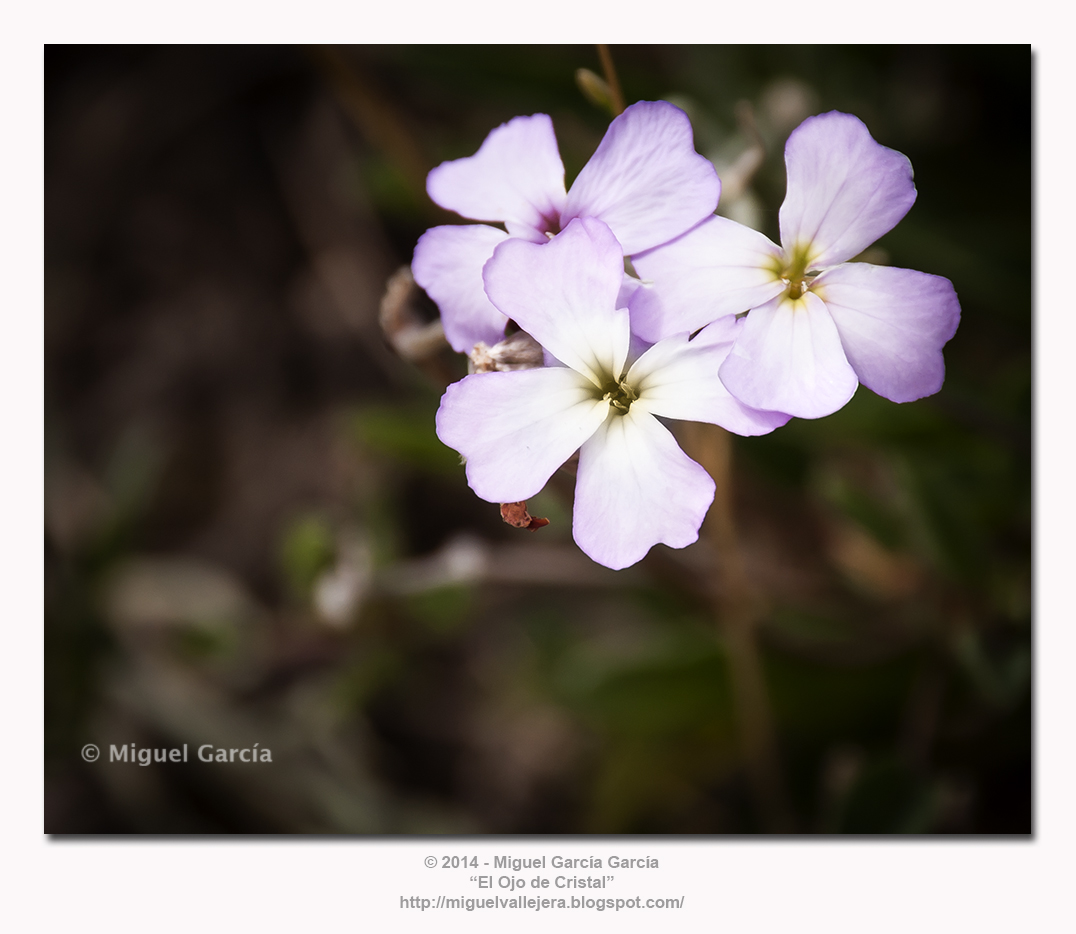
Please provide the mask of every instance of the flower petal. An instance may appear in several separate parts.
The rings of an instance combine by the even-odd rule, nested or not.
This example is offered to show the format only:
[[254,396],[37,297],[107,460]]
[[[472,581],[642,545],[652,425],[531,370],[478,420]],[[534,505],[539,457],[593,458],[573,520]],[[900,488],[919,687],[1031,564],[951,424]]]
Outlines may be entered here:
[[713,164],[695,151],[690,121],[684,111],[664,101],[634,103],[612,121],[600,145],[571,186],[561,221],[564,227],[571,218],[590,215],[607,222],[629,255],[658,245],[680,235],[716,210],[721,186]]
[[456,352],[470,353],[479,340],[491,346],[503,339],[507,319],[489,300],[484,291],[482,269],[496,247],[508,237],[502,230],[484,225],[457,225],[431,228],[421,236],[414,251],[412,271],[416,283],[424,289],[440,309],[446,339]]
[[782,292],[785,286],[772,267],[780,261],[782,250],[762,234],[726,218],[715,215],[671,242],[632,257],[633,266],[647,284],[633,296],[631,306],[633,330],[652,342],[679,332],[691,332],[723,316],[738,314],[763,304]]
[[838,264],[852,258],[892,228],[904,217],[916,198],[911,165],[907,157],[874,141],[865,125],[855,116],[834,111],[806,119],[790,136],[786,144],[787,194],[779,214],[782,245],[791,253],[798,247],[807,247],[809,268],[817,268]]
[[630,307],[631,298],[637,290],[643,287],[641,280],[625,272],[619,292],[616,301],[616,308]]
[[728,317],[709,325],[690,341],[687,333],[664,339],[643,353],[629,370],[626,380],[639,396],[630,409],[639,407],[655,415],[677,419],[715,423],[737,434],[751,436],[765,434],[787,423],[789,415],[750,408],[731,395],[718,377],[718,369],[727,356],[745,322]]
[[960,306],[951,282],[944,278],[916,271],[858,263],[836,266],[819,276],[812,287],[823,299],[839,333],[847,357],[861,382],[875,392],[895,402],[911,401],[938,392],[944,380],[943,345],[955,334],[960,318]]
[[554,229],[565,203],[564,173],[551,120],[546,114],[516,117],[490,132],[475,155],[443,163],[428,174],[427,189],[432,201],[469,219],[506,222],[514,235],[542,240],[546,230]]
[[810,291],[797,300],[780,297],[750,312],[733,347],[719,371],[720,378],[731,393],[747,405],[764,410],[784,412],[802,418],[822,417],[838,410],[851,399],[858,384],[856,375],[845,356],[836,327],[822,300]]
[[551,475],[594,433],[608,412],[609,404],[596,397],[592,386],[583,376],[564,366],[516,371],[475,374],[447,387],[436,416],[437,437],[464,456],[468,483],[478,496],[490,502],[517,502],[532,497],[542,489]]
[[616,300],[624,279],[622,248],[607,226],[597,220],[585,218],[572,221],[565,230],[543,245],[510,238],[498,247],[484,269],[485,290],[493,303],[533,337],[557,359],[588,377],[597,387],[622,373],[631,335],[627,309],[616,310]]
[[697,541],[698,530],[714,497],[715,485],[704,469],[682,452],[670,432],[651,415],[633,407],[624,415],[611,414],[580,450],[573,519],[573,535],[578,546],[595,561],[613,569],[625,568],[642,559],[654,544],[661,542],[678,549]]

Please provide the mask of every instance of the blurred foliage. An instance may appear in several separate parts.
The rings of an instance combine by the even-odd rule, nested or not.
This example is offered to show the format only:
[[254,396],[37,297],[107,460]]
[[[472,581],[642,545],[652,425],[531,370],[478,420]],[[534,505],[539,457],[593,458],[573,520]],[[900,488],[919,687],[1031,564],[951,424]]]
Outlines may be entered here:
[[440,442],[430,429],[436,410],[436,405],[420,404],[416,405],[382,404],[365,406],[354,413],[354,429],[359,442],[366,448],[395,462],[423,471],[434,471],[454,476],[459,472],[460,456]]
[[309,515],[296,519],[285,529],[281,549],[281,565],[294,593],[301,598],[308,599],[318,576],[332,565],[335,550],[332,531],[327,522],[321,516]]
[[[441,386],[464,370],[450,353],[422,374],[387,351],[376,324],[384,284],[428,226],[456,221],[427,200],[416,169],[474,152],[490,129],[517,114],[551,113],[570,184],[609,122],[600,93],[583,96],[576,75],[602,72],[595,47],[397,46],[341,48],[337,58],[298,48],[48,48],[46,56],[46,829],[52,832],[451,832],[754,833],[763,829],[742,760],[727,656],[703,587],[711,562],[702,544],[677,552],[658,546],[638,568],[604,574],[571,543],[571,477],[560,473],[528,507],[552,523],[537,533],[510,529],[468,490],[458,456],[438,442],[432,425]],[[962,301],[962,326],[946,349],[947,383],[937,396],[897,406],[862,388],[839,414],[735,442],[736,515],[749,575],[766,600],[762,661],[798,831],[816,833],[1028,833],[1032,832],[1031,425],[1031,56],[1027,47],[612,47],[626,100],[671,98],[692,115],[697,148],[726,173],[750,142],[742,121],[746,101],[767,151],[757,174],[721,206],[774,235],[784,189],[783,138],[807,114],[836,108],[860,115],[880,142],[906,153],[915,166],[918,202],[870,259],[950,277]],[[193,765],[131,770],[79,759],[89,743],[270,745],[272,770],[212,771]]]

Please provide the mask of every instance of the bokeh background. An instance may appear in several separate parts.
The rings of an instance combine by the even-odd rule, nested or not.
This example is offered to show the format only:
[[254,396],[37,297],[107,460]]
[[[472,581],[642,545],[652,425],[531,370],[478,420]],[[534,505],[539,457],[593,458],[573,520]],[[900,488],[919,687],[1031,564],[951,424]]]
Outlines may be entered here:
[[[725,647],[707,595],[713,562],[705,541],[678,552],[658,545],[638,567],[616,573],[592,564],[571,542],[571,478],[559,477],[529,506],[551,524],[536,533],[510,528],[467,488],[457,456],[437,441],[432,420],[444,383],[467,370],[449,350],[412,361],[397,354],[379,324],[385,310],[422,342],[436,311],[421,294],[385,290],[427,226],[456,221],[425,198],[424,173],[443,160],[472,154],[490,129],[515,115],[546,111],[554,120],[569,183],[598,144],[610,117],[580,90],[576,70],[602,71],[595,47],[62,47],[46,48],[45,831],[53,833],[755,833],[765,830],[743,762]],[[612,47],[626,100],[671,99],[691,114],[698,149],[714,161],[726,184],[720,210],[774,235],[783,188],[783,140],[805,115],[835,108],[859,115],[879,141],[910,156],[920,197],[907,218],[864,258],[949,276],[962,300],[963,323],[946,350],[947,380],[939,395],[899,407],[862,388],[841,413],[733,443],[735,515],[749,578],[762,597],[761,656],[796,833],[1030,834],[1033,830],[1031,527],[1031,51],[1026,47]],[[272,748],[272,765],[125,765],[82,761],[85,742]]]

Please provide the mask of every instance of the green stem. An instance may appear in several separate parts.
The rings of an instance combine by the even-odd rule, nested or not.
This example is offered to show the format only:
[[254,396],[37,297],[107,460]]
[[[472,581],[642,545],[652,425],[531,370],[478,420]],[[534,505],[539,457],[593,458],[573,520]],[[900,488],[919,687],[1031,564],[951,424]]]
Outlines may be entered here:
[[757,625],[761,616],[761,603],[750,584],[739,546],[732,510],[732,448],[730,435],[719,426],[701,423],[686,423],[685,439],[690,454],[708,471],[716,484],[715,499],[701,530],[714,548],[720,585],[713,593],[714,610],[727,654],[742,752],[753,795],[768,833],[788,833],[794,831],[795,819],[784,787],[772,717],[757,638]]

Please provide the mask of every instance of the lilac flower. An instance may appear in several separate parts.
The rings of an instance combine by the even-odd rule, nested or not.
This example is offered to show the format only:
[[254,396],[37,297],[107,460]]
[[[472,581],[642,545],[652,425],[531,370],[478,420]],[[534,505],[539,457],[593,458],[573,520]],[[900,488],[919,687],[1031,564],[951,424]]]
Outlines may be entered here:
[[597,150],[567,192],[551,119],[545,114],[517,117],[492,131],[474,156],[446,162],[430,172],[426,188],[437,205],[470,219],[504,223],[507,231],[485,225],[443,226],[430,229],[417,242],[412,267],[414,279],[438,303],[447,340],[457,352],[470,353],[477,341],[492,346],[503,338],[507,318],[489,301],[483,289],[482,268],[497,246],[512,237],[543,244],[577,217],[588,216],[603,220],[614,232],[627,256],[673,239],[715,211],[721,186],[712,164],[694,151],[688,116],[673,105],[661,101],[635,103],[613,120]]
[[733,399],[714,375],[743,324],[731,318],[707,327],[691,340],[686,332],[660,340],[632,360],[629,309],[617,306],[623,275],[622,245],[605,223],[586,217],[569,222],[565,230],[546,245],[520,238],[506,239],[485,267],[485,288],[494,305],[532,336],[562,365],[471,375],[448,387],[437,415],[437,432],[442,441],[464,455],[469,486],[489,502],[514,503],[535,496],[561,464],[579,450],[573,525],[574,540],[593,560],[617,570],[635,563],[658,541],[679,548],[694,542],[714,495],[714,484],[703,468],[686,456],[656,416],[712,422],[744,435],[765,434],[789,420],[787,415],[753,410]]
[[781,248],[761,234],[722,217],[711,217],[678,239],[632,259],[636,270],[648,284],[633,302],[633,323],[641,336],[651,341],[679,331],[690,331],[722,317],[748,312],[743,329],[718,372],[729,392],[748,405],[811,419],[830,414],[847,403],[860,383],[895,402],[911,401],[939,391],[944,378],[943,346],[956,332],[961,310],[954,289],[947,279],[910,270],[847,262],[896,225],[916,200],[908,158],[875,142],[864,124],[854,116],[832,112],[808,118],[791,134],[786,145],[787,193],[779,215]]

